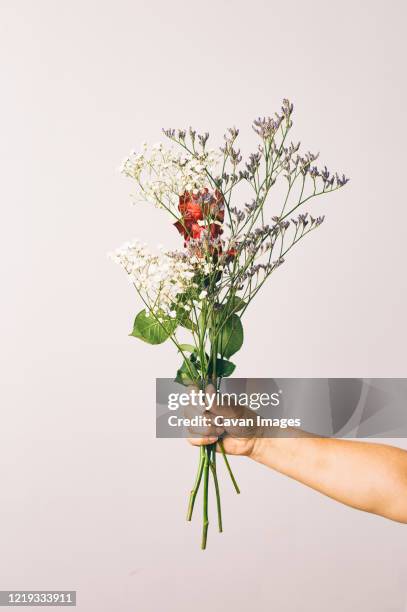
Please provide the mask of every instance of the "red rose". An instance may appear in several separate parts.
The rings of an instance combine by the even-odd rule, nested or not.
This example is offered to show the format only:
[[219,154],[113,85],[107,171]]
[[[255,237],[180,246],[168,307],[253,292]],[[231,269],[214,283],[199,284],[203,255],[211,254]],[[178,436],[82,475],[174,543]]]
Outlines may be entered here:
[[215,239],[224,232],[222,228],[221,225],[220,225],[216,223],[211,223],[209,226],[209,231],[211,238]]
[[201,236],[205,228],[206,227],[198,224],[198,223],[194,223],[191,225],[190,232],[190,237],[193,239],[199,239]]
[[[181,214],[181,219],[174,224],[177,229],[184,239],[184,246],[186,246],[191,238],[195,240],[201,238],[204,231],[208,232],[211,239],[216,239],[223,233],[223,229],[219,223],[199,224],[198,222],[208,218],[218,221],[222,223],[224,219],[224,201],[221,193],[217,189],[212,195],[206,187],[196,194],[190,192],[186,192],[179,197],[179,203],[178,208]],[[220,245],[216,250],[220,252]]]
[[190,192],[186,192],[179,197],[179,203],[178,208],[181,213],[183,219],[187,224],[190,222],[195,222],[199,220],[203,220],[203,213],[200,201],[200,194],[191,194]]
[[189,238],[189,232],[186,226],[181,221],[177,221],[174,225],[179,232],[185,239]]
[[205,225],[200,225],[197,223],[192,223],[189,228],[189,234],[186,239],[192,238],[193,239],[197,239],[201,238],[203,233],[209,230],[209,234],[210,238],[215,239],[224,231],[219,224],[211,223],[209,226]]

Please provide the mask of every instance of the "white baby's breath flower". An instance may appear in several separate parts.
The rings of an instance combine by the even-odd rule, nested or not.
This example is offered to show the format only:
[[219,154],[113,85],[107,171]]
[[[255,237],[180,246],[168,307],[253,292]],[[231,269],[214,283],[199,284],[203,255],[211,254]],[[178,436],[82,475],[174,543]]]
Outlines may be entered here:
[[199,295],[199,299],[201,299],[201,300],[205,298],[207,296],[207,292],[206,290],[202,290],[200,294]]
[[198,159],[188,153],[177,151],[171,148],[167,149],[160,143],[156,143],[150,151],[143,144],[141,152],[136,153],[132,151],[127,159],[125,159],[121,167],[121,172],[138,183],[139,188],[138,197],[151,202],[159,208],[176,209],[178,205],[179,196],[188,191],[198,194],[200,190],[210,187],[207,173],[216,174],[215,170],[220,160],[220,154],[214,151],[202,153]]
[[172,317],[176,317],[176,311],[172,308],[180,295],[186,292],[191,285],[191,281],[195,274],[194,267],[188,259],[173,253],[160,252],[156,255],[151,253],[146,246],[138,241],[127,243],[110,256],[125,269],[131,281],[150,307],[155,311],[168,313]]

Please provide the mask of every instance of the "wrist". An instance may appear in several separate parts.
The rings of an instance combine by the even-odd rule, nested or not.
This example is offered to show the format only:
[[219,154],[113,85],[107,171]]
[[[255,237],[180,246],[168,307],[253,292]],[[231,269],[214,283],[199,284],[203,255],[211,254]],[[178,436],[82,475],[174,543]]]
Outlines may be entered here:
[[253,438],[253,444],[252,449],[250,453],[250,458],[259,463],[263,463],[266,451],[266,447],[269,447],[273,440],[270,438],[265,438],[260,435]]

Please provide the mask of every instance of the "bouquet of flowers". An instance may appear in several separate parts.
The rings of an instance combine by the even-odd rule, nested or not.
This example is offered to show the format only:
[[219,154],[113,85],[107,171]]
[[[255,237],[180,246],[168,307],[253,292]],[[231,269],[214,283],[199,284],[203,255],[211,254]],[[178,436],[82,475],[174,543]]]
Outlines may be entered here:
[[[160,247],[155,254],[139,241],[127,243],[112,256],[126,271],[144,306],[135,318],[132,335],[150,344],[160,344],[168,340],[173,343],[182,358],[175,381],[187,386],[193,384],[204,390],[210,382],[218,390],[222,378],[231,376],[236,366],[230,359],[242,346],[244,337],[242,319],[250,303],[273,272],[283,264],[289,251],[324,222],[324,216],[314,217],[302,208],[314,198],[330,193],[344,186],[349,180],[316,165],[317,155],[310,152],[300,153],[300,143],[287,142],[292,125],[293,104],[284,99],[280,112],[271,117],[255,119],[253,128],[260,140],[257,149],[244,163],[237,144],[239,129],[229,128],[219,150],[208,147],[209,133],[199,134],[194,130],[168,129],[162,131],[172,144],[167,147],[160,143],[149,149],[145,143],[140,152],[132,152],[122,165],[122,173],[136,183],[138,197],[166,211],[173,220],[174,230],[179,232],[183,248],[176,251],[167,251]],[[191,520],[197,493],[203,481],[203,518],[202,549],[206,547],[208,527],[208,495],[210,474],[213,481],[217,505],[219,531],[223,531],[215,443],[201,447],[197,475],[189,499],[187,519]],[[237,493],[238,489],[220,438],[218,444]],[[282,196],[271,199],[272,188],[278,183],[283,186]],[[247,202],[240,204],[244,187],[251,194]],[[187,342],[180,338],[188,334]]]

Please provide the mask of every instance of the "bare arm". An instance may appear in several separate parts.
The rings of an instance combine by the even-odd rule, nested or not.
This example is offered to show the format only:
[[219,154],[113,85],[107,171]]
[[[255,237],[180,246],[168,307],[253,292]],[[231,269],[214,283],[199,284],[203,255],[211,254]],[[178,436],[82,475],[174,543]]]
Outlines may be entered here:
[[[363,511],[374,513],[399,522],[407,523],[407,451],[388,445],[339,439],[311,437],[299,430],[295,430],[292,437],[266,437],[263,431],[254,431],[239,429],[213,427],[197,434],[204,437],[194,437],[189,440],[193,445],[213,443],[221,434],[225,451],[230,454],[244,455],[302,483],[340,502]],[[208,414],[230,417],[234,415],[240,417],[251,413],[250,409],[239,407],[222,407],[214,405]]]
[[377,514],[396,521],[407,523],[407,451],[387,445],[346,440],[302,437],[304,438],[265,438],[255,440],[251,456],[255,460],[288,476],[338,501],[358,509]]

